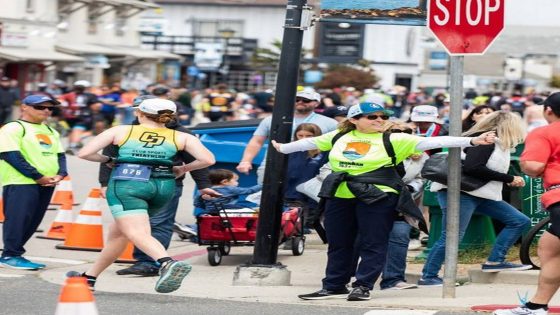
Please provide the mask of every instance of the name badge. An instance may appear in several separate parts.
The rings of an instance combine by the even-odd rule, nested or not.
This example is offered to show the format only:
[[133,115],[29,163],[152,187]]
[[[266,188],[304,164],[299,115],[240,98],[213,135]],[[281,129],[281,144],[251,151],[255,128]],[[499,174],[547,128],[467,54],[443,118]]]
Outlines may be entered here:
[[151,173],[151,167],[146,165],[134,164],[127,163],[123,163],[117,165],[113,171],[112,178],[116,180],[129,180],[146,182],[149,181]]

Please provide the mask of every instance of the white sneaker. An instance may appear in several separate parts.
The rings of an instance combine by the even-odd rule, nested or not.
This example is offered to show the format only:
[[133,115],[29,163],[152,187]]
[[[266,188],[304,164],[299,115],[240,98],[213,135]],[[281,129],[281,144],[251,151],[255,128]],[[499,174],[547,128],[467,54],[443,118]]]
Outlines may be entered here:
[[547,315],[548,311],[542,308],[536,310],[532,310],[524,306],[521,306],[514,309],[502,310],[498,310],[494,311],[493,315]]
[[408,250],[416,250],[420,249],[422,245],[421,244],[420,240],[415,239],[411,239],[408,246]]

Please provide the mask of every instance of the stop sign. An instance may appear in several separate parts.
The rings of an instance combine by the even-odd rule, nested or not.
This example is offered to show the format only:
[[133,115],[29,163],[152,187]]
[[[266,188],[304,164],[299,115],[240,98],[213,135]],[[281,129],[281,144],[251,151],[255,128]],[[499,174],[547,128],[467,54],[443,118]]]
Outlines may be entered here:
[[504,14],[505,0],[429,0],[428,13],[428,27],[445,47],[449,54],[454,55],[479,54],[483,54],[504,28]]

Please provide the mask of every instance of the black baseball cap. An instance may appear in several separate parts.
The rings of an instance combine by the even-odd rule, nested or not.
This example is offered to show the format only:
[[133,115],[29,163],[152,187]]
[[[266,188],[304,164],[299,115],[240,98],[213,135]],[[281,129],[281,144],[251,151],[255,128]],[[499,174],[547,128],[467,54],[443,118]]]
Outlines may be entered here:
[[152,94],[156,96],[160,96],[165,95],[168,93],[169,93],[169,89],[166,87],[165,87],[159,86],[161,87],[157,87],[152,90]]
[[549,107],[555,111],[556,113],[556,111],[560,112],[560,92],[556,92],[547,97],[542,103],[545,107]]

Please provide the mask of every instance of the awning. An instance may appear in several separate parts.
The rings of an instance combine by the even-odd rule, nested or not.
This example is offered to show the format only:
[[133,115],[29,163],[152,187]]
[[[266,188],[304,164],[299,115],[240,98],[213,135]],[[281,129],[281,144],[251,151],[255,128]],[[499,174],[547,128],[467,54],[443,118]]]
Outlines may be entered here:
[[134,47],[126,46],[103,46],[106,47],[110,47],[110,48],[120,52],[124,55],[131,56],[138,59],[174,59],[178,60],[183,58],[179,55],[164,51],[152,50],[148,50]]
[[12,61],[16,61],[20,62],[25,61],[47,61],[70,62],[82,62],[85,60],[80,57],[58,52],[45,49],[34,49],[16,48],[12,48],[0,47],[0,59],[6,59]]
[[137,59],[174,59],[179,60],[183,58],[179,55],[164,51],[151,50],[147,50],[136,47],[126,46],[106,46],[91,44],[81,44],[59,43],[55,45],[56,50],[77,55],[103,55],[111,57],[118,56],[128,56]]
[[143,9],[154,8],[160,8],[160,6],[156,4],[148,2],[136,0],[105,0],[105,2],[110,4],[117,5],[129,5],[134,7]]
[[122,56],[123,54],[119,52],[112,49],[97,45],[91,44],[85,44],[63,43],[58,43],[55,45],[55,49],[62,52],[67,53],[79,55],[95,55],[118,56]]

